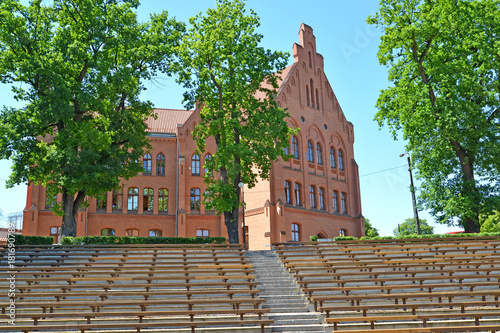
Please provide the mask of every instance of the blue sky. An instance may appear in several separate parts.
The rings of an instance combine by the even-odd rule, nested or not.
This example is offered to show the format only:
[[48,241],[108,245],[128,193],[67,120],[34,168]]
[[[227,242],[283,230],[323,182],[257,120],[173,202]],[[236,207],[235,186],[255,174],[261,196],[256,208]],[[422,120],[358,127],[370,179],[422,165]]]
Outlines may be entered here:
[[[301,23],[305,23],[312,27],[316,36],[317,50],[324,56],[325,72],[344,112],[348,120],[354,124],[355,138],[355,158],[359,167],[363,215],[379,230],[381,235],[392,235],[395,228],[407,218],[413,217],[412,203],[409,188],[409,177],[406,159],[398,156],[406,150],[402,141],[394,141],[387,128],[379,129],[378,125],[373,119],[376,112],[375,104],[380,91],[389,85],[386,68],[378,63],[377,55],[379,40],[382,32],[366,24],[366,18],[378,10],[378,0],[360,0],[352,1],[330,0],[310,0],[306,2],[294,0],[246,0],[247,8],[253,8],[261,19],[260,33],[264,35],[262,45],[269,49],[291,52],[293,43],[298,41],[298,32]],[[166,10],[179,20],[187,22],[190,17],[215,6],[215,0],[164,1],[150,0],[142,0],[138,12],[140,20],[147,20],[150,13]],[[182,108],[182,95],[183,89],[176,84],[174,78],[158,77],[155,81],[145,83],[147,90],[142,97],[153,102],[156,107],[173,108]],[[24,210],[26,199],[26,185],[21,185],[11,189],[5,189],[5,182],[10,172],[10,162],[3,160],[0,163],[0,207],[5,216],[10,213]],[[0,84],[0,105],[20,106],[12,98],[9,86]],[[435,232],[441,233],[460,229],[456,227],[451,228],[433,223],[433,218],[425,211],[419,213],[420,218],[427,219],[435,228]],[[291,53],[289,63],[294,62]]]

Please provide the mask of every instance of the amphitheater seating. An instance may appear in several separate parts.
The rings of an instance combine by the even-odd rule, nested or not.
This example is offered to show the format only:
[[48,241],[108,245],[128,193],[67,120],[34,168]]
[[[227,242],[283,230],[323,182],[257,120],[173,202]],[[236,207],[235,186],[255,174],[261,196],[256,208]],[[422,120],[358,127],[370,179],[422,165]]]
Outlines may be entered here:
[[[231,329],[247,332],[255,331],[264,332],[265,327],[274,321],[266,317],[269,310],[261,307],[265,300],[259,297],[253,267],[247,260],[245,248],[238,245],[122,245],[118,246],[19,246],[15,248],[15,266],[13,270],[2,264],[0,270],[0,288],[7,286],[8,276],[15,274],[16,293],[10,300],[6,294],[0,296],[0,307],[3,315],[8,314],[11,299],[15,300],[16,310],[15,326],[0,323],[0,331],[21,332],[44,331],[48,332],[87,331],[116,331],[133,329],[138,332],[161,328],[176,332],[184,328],[193,332],[201,328],[208,328],[216,332],[225,332]],[[0,262],[6,263],[8,253],[4,247],[0,252]]]
[[273,244],[275,250],[302,290],[306,293],[312,309],[323,312],[325,321],[334,331],[369,332],[421,332],[500,331],[500,237],[482,237],[478,238],[458,238],[413,240],[356,241],[312,243]]

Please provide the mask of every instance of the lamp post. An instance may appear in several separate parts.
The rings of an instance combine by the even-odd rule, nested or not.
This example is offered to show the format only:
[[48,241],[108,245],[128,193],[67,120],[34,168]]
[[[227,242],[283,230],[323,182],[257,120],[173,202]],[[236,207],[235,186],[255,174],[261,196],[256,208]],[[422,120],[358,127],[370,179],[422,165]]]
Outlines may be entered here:
[[412,196],[413,211],[414,215],[414,219],[416,227],[417,234],[419,235],[421,234],[420,227],[420,223],[418,215],[418,213],[416,205],[416,198],[414,185],[413,180],[410,155],[408,153],[404,153],[399,156],[402,157],[405,155],[409,155],[407,157],[409,176],[410,174],[410,189]]
[[239,182],[238,187],[241,189],[242,193],[243,208],[242,221],[243,233],[242,231],[243,237],[243,242],[245,250],[247,248],[246,239],[246,235],[245,216],[245,208],[244,189],[244,184],[243,182]]

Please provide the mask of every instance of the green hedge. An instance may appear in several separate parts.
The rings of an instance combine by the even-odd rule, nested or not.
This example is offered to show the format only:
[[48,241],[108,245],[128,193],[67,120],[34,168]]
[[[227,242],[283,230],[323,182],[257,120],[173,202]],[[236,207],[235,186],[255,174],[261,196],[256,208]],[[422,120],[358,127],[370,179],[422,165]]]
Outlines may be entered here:
[[366,237],[361,237],[360,240],[380,240],[413,239],[418,239],[441,238],[451,238],[474,237],[500,236],[500,232],[485,232],[483,233],[469,233],[447,234],[438,234],[422,235],[412,234],[401,237],[386,236]]
[[52,245],[54,242],[54,238],[51,236],[27,236],[18,234],[14,234],[14,243],[17,245]]
[[63,237],[61,244],[66,245],[97,245],[120,244],[226,244],[226,238],[222,237],[189,237],[185,238],[181,237],[128,237],[124,236],[120,237],[114,236],[88,236],[84,237]]

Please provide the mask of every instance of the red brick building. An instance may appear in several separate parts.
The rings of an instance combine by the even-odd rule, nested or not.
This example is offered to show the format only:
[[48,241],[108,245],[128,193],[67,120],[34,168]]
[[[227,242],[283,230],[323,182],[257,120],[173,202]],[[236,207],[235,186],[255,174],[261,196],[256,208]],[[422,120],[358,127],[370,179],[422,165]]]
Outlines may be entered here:
[[[300,128],[299,134],[290,139],[290,154],[295,155],[289,162],[279,161],[273,165],[269,181],[261,181],[252,189],[244,188],[245,212],[248,244],[250,249],[269,249],[270,243],[296,240],[307,241],[311,235],[317,235],[321,238],[331,238],[340,235],[363,236],[364,226],[361,208],[358,167],[355,161],[353,149],[354,137],[353,124],[347,121],[324,72],[324,59],[316,50],[316,43],[312,28],[302,23],[299,33],[299,44],[293,44],[294,63],[284,70],[277,98],[279,105],[288,109],[290,116],[288,120],[289,126]],[[152,148],[143,158],[144,173],[123,184],[123,191],[107,193],[106,200],[89,199],[89,208],[79,212],[77,218],[77,236],[113,234],[117,236],[227,236],[223,218],[210,211],[200,204],[204,189],[204,162],[215,150],[215,142],[207,142],[206,152],[200,156],[195,154],[196,147],[191,134],[199,119],[199,110],[184,110],[156,109],[157,119],[148,121],[149,132]],[[46,206],[45,187],[29,185],[22,233],[29,235],[58,235],[62,219],[54,215]]]

